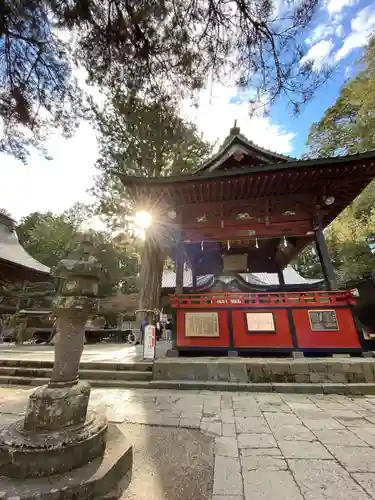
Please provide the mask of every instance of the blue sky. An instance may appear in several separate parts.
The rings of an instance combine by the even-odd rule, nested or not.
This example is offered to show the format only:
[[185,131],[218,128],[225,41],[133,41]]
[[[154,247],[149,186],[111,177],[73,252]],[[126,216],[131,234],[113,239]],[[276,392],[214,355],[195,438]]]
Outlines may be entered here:
[[[345,80],[354,74],[356,68],[355,64],[371,34],[375,32],[375,5],[369,0],[323,0],[321,8],[316,14],[312,25],[306,34],[306,57],[313,62],[316,71],[324,64],[332,64],[336,66],[333,77],[316,94],[313,100],[302,108],[301,112],[297,117],[293,116],[285,101],[281,100],[273,107],[269,117],[249,117],[248,93],[240,94],[234,86],[213,83],[200,93],[198,108],[191,107],[188,102],[181,103],[181,111],[184,116],[194,121],[207,140],[222,142],[236,118],[243,133],[252,141],[268,149],[298,157],[303,153],[308,132],[312,123],[320,119],[327,107],[334,103]],[[46,145],[53,160],[47,161],[34,151],[26,166],[10,157],[0,154],[0,174],[2,185],[8,187],[2,192],[0,207],[8,209],[17,220],[33,211],[52,211],[57,213],[72,206],[76,201],[91,202],[87,190],[93,185],[98,148],[94,130],[86,123],[80,126],[74,138],[66,140],[57,135],[49,140]],[[276,0],[282,9],[286,0]]]
[[358,67],[356,62],[363,52],[363,48],[369,36],[375,29],[375,4],[370,0],[353,1],[347,0],[328,0],[317,13],[307,37],[306,49],[311,52],[312,60],[317,61],[317,70],[321,63],[334,64],[335,68],[332,77],[316,93],[312,101],[305,105],[297,117],[291,116],[285,100],[281,100],[272,108],[271,117],[273,121],[280,123],[288,130],[295,134],[292,144],[291,155],[299,157],[304,151],[305,145],[311,124],[320,120],[327,108],[334,103],[338,96],[341,88],[346,79],[353,77]]

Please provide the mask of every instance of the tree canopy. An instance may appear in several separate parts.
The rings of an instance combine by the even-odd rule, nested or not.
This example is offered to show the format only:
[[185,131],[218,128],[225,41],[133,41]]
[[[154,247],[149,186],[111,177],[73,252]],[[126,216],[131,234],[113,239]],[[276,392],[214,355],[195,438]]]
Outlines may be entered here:
[[[84,205],[77,203],[70,209],[60,214],[34,212],[23,218],[17,228],[20,239],[24,247],[33,257],[49,267],[53,267],[73,249],[77,242],[81,233],[84,213],[88,211]],[[117,241],[108,231],[94,231],[90,231],[94,246],[94,253],[108,273],[108,279],[101,284],[101,293],[105,295],[110,294],[114,286],[124,277],[137,275],[138,266],[138,256],[136,248],[127,246]]]
[[310,63],[300,64],[304,54],[303,31],[310,23],[319,0],[301,0],[282,2],[275,0],[212,0],[208,1],[182,0],[149,1],[143,0],[3,0],[0,4],[0,116],[2,121],[0,150],[26,161],[30,145],[41,147],[49,130],[60,130],[69,135],[73,130],[79,116],[86,115],[78,85],[72,76],[73,65],[86,69],[89,83],[99,85],[101,91],[122,88],[157,100],[166,93],[180,96],[194,93],[206,83],[209,75],[214,79],[235,79],[240,86],[250,86],[259,90],[262,102],[271,102],[282,93],[297,107],[311,97],[316,87],[327,75],[313,72]]
[[79,106],[81,94],[75,80],[72,77],[71,63],[67,46],[58,35],[53,18],[50,2],[35,0],[3,0],[0,4],[0,79],[1,86],[0,97],[0,152],[6,152],[25,162],[30,146],[42,147],[44,139],[50,130],[57,129],[67,135],[71,134],[79,114]]
[[375,37],[373,37],[359,62],[359,72],[355,77],[342,87],[339,97],[333,106],[329,107],[320,121],[312,125],[307,142],[308,147],[307,156],[314,157],[333,156],[345,154],[354,154],[375,149],[375,116],[374,112],[375,94]]
[[114,91],[101,110],[95,109],[97,127],[99,131],[99,157],[97,166],[101,173],[97,177],[93,192],[97,199],[97,209],[113,226],[127,229],[127,220],[139,209],[153,212],[154,222],[146,232],[142,250],[140,279],[141,283],[139,309],[152,309],[159,306],[160,292],[164,262],[166,257],[163,246],[170,236],[171,227],[158,223],[158,207],[149,207],[144,199],[142,207],[135,207],[116,173],[148,177],[175,175],[194,169],[211,153],[212,146],[203,140],[199,134],[195,125],[181,118],[178,113],[178,106],[173,98],[163,96],[156,100],[141,99],[134,93],[129,94],[122,91]]
[[176,175],[193,169],[208,156],[213,147],[201,138],[195,125],[181,118],[178,114],[178,109],[170,98],[164,97],[156,101],[147,101],[136,96],[130,96],[120,91],[115,91],[107,101],[101,110],[96,110],[96,124],[99,131],[99,158],[96,165],[100,172],[92,191],[98,202],[97,208],[100,214],[108,216],[112,224],[124,224],[124,217],[132,211],[133,207],[116,173],[148,177]]
[[[370,42],[359,62],[359,72],[354,78],[344,85],[335,104],[328,108],[321,120],[312,126],[308,139],[308,155],[314,157],[334,156],[345,154],[354,154],[375,149],[375,119],[374,115],[375,89],[375,36]],[[372,181],[353,203],[342,212],[330,226],[326,232],[326,236],[332,259],[342,283],[359,279],[375,269],[374,257],[368,248],[367,237],[375,235],[375,182]],[[314,254],[308,248],[300,257],[297,264],[301,272],[307,272],[311,275],[319,272]]]
[[169,92],[197,89],[201,87],[209,73],[221,78],[223,72],[234,72],[238,77],[238,84],[246,85],[251,82],[274,96],[283,91],[289,93],[302,92],[304,99],[311,88],[312,77],[309,65],[296,72],[303,54],[299,36],[301,32],[310,22],[320,0],[300,0],[282,3],[272,0],[254,0],[247,2],[240,0],[211,0],[207,2],[198,2],[194,0],[165,0],[157,2],[146,0],[73,0],[58,2],[54,11],[61,24],[70,28],[79,28],[76,55],[88,71],[91,80],[114,87],[120,82],[130,89],[140,89],[159,95],[167,82]]

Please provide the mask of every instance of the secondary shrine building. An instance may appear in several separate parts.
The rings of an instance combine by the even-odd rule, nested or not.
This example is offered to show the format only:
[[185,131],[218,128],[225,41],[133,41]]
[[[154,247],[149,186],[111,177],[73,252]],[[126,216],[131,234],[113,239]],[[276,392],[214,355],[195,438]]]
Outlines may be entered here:
[[3,213],[0,213],[0,285],[3,283],[11,283],[38,282],[48,281],[50,278],[50,269],[32,257],[22,246],[19,241],[15,228],[15,223],[10,217]]
[[[323,231],[375,176],[375,152],[341,157],[306,160],[298,160],[260,148],[245,138],[235,125],[217,153],[191,174],[159,178],[120,177],[139,210],[149,210],[153,217],[152,234],[164,248],[168,248],[176,266],[175,292],[169,297],[175,313],[174,349],[181,353],[188,351],[233,354],[248,352],[359,352],[364,349],[371,349],[354,314],[355,297],[351,291],[338,289],[332,264],[328,253]],[[320,261],[325,285],[305,281],[292,285],[286,283],[285,275],[290,263],[304,247],[314,241]],[[278,277],[277,283],[267,288],[246,279],[249,274],[267,273]],[[184,289],[183,277],[186,267],[192,270],[192,283],[188,290]],[[202,277],[212,276],[211,286],[201,287]]]

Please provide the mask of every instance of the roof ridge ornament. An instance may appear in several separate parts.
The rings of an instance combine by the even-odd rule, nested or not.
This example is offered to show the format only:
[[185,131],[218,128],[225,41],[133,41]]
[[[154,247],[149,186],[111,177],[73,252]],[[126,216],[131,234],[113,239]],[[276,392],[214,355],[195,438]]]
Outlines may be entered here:
[[234,120],[234,124],[233,126],[230,130],[230,135],[232,136],[241,134],[240,133],[240,127],[237,126],[237,119]]

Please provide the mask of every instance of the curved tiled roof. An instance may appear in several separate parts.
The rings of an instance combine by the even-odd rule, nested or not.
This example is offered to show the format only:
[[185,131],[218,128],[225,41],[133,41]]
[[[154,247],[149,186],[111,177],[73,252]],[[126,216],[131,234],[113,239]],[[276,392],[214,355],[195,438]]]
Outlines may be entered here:
[[372,162],[375,158],[375,149],[364,153],[359,153],[351,155],[328,157],[324,157],[316,159],[304,159],[298,160],[292,158],[285,162],[276,162],[268,164],[258,165],[242,168],[237,168],[230,170],[210,171],[206,169],[201,172],[197,175],[197,171],[173,176],[149,177],[129,176],[119,172],[114,172],[120,179],[125,186],[140,186],[144,187],[148,186],[155,187],[159,189],[160,185],[166,186],[176,184],[183,184],[188,182],[195,183],[199,181],[221,178],[228,178],[253,175],[267,173],[273,173],[298,169],[310,169],[323,168],[329,170],[333,167],[351,164],[359,165],[363,162],[367,161]]
[[13,265],[19,266],[38,273],[42,273],[47,275],[50,273],[50,269],[35,259],[24,249],[20,243],[16,232],[14,229],[14,222],[7,216],[3,214],[0,214],[0,261]]
[[[279,284],[278,275],[273,273],[241,273],[240,277],[249,284],[259,286],[278,286]],[[292,266],[288,266],[283,271],[284,275],[285,285],[312,285],[322,282],[322,280],[305,278],[298,273]],[[174,271],[170,270],[163,271],[162,288],[175,288],[176,284],[176,275]],[[209,286],[210,282],[214,283],[214,275],[197,276],[197,289]],[[192,288],[192,274],[190,269],[184,270],[183,286],[187,288]]]
[[[305,278],[298,273],[293,267],[289,265],[283,271],[285,283],[287,285],[302,285],[315,284],[320,282],[323,280]],[[245,276],[255,277],[260,280],[262,284],[270,286],[275,285],[279,285],[278,275],[275,273],[252,273],[254,274],[241,275],[245,280],[251,283],[251,281],[248,281]]]

